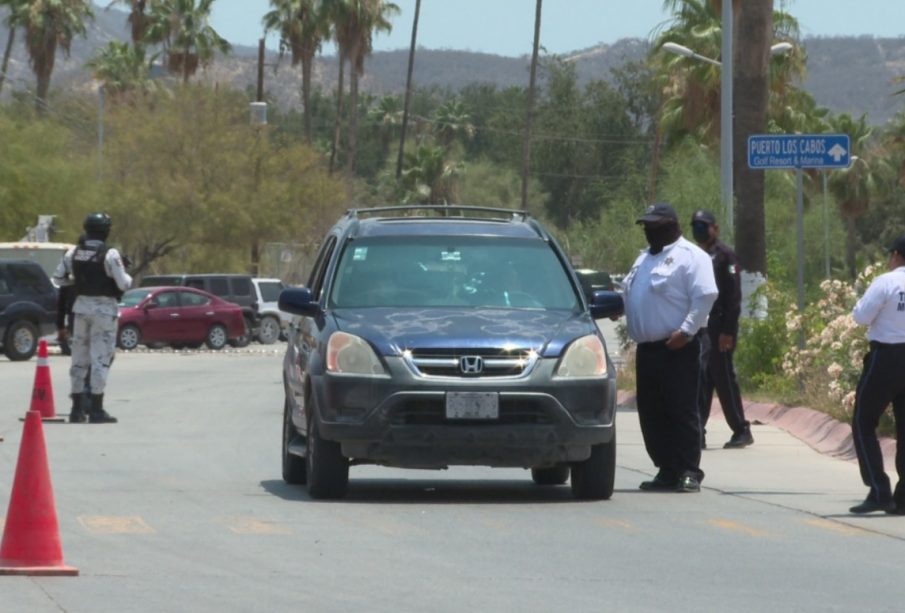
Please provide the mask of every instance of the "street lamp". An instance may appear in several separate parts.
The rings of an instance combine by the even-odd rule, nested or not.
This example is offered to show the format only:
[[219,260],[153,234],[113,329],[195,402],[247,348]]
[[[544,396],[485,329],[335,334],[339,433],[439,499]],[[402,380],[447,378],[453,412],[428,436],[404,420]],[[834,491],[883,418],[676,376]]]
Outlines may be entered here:
[[[733,154],[732,114],[733,104],[732,79],[732,41],[730,28],[723,28],[721,56],[725,59],[725,71],[730,77],[721,79],[721,121],[720,144],[721,170],[721,196],[725,210],[725,226],[728,230],[730,238],[734,236]],[[723,62],[701,55],[682,45],[667,41],[661,48],[668,52],[723,67]],[[789,52],[794,46],[788,42],[781,42],[771,46],[770,55],[780,55]],[[722,24],[732,24],[732,2],[723,2]]]

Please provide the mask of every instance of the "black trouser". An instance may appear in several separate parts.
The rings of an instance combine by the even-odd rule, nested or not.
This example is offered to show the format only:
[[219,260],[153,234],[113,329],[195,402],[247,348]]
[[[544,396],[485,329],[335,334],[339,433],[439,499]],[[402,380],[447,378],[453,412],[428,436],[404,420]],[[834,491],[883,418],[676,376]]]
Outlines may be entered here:
[[666,480],[675,480],[689,474],[701,481],[705,474],[700,470],[701,446],[701,425],[698,404],[698,392],[701,351],[700,334],[679,350],[669,350],[663,342],[638,344],[636,354],[636,396],[639,419],[646,450],[662,476]]
[[706,425],[710,415],[714,388],[717,393],[725,419],[734,434],[739,434],[749,429],[750,423],[745,418],[742,400],[733,361],[734,348],[724,352],[719,351],[719,330],[708,330],[702,339],[703,351],[699,400],[702,428]]
[[863,368],[856,393],[856,400],[852,421],[853,439],[863,483],[870,488],[869,498],[878,502],[885,502],[893,498],[889,479],[884,470],[882,452],[876,432],[880,418],[888,405],[892,402],[897,435],[896,468],[899,478],[894,497],[898,505],[905,505],[905,485],[902,480],[905,475],[905,377],[902,372],[905,361],[905,344],[887,344],[871,342],[870,349],[863,361]]

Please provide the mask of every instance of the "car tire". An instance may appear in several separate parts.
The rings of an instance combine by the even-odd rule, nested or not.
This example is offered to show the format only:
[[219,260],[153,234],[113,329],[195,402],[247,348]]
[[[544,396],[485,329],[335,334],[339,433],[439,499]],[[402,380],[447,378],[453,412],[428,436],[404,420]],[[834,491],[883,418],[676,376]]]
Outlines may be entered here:
[[270,316],[264,316],[260,321],[257,332],[257,340],[262,344],[268,345],[276,342],[280,338],[281,332],[281,327],[280,322],[277,318]]
[[3,342],[4,352],[8,359],[12,361],[24,361],[29,359],[36,353],[39,339],[37,327],[31,321],[25,320],[19,320],[12,323],[7,329]]
[[592,445],[590,457],[586,461],[572,463],[571,472],[571,487],[573,496],[580,500],[598,500],[609,499],[612,495],[614,487],[616,448],[616,438],[614,433],[612,440],[606,443]]
[[285,483],[295,485],[304,485],[307,481],[307,468],[305,459],[296,455],[290,454],[288,450],[290,443],[297,433],[291,419],[291,407],[288,398],[284,399],[282,446],[282,476]]
[[215,350],[222,350],[227,343],[227,330],[223,325],[215,324],[208,331],[205,341],[206,346],[210,349]]
[[317,424],[317,418],[309,416],[306,451],[306,475],[308,494],[314,499],[338,499],[344,497],[347,491],[349,472],[349,462],[341,453],[341,447],[338,442],[325,440],[320,435]]
[[540,486],[552,486],[565,484],[569,480],[570,470],[568,465],[557,465],[557,466],[545,468],[535,468],[531,469],[531,475],[534,483]]
[[141,342],[141,333],[138,327],[133,325],[127,325],[120,328],[117,337],[117,345],[120,349],[127,350],[135,350]]

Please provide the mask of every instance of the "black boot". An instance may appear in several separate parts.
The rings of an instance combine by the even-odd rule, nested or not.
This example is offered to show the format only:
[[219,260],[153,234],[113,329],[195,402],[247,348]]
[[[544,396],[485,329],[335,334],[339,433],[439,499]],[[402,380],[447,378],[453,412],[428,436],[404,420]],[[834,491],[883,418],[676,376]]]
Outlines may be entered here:
[[75,394],[71,394],[72,402],[72,406],[69,417],[69,423],[85,423],[88,421],[88,417],[82,409],[82,403],[84,395],[83,393],[79,393]]
[[91,394],[91,410],[89,416],[89,423],[117,423],[117,419],[106,412],[103,407],[103,394]]

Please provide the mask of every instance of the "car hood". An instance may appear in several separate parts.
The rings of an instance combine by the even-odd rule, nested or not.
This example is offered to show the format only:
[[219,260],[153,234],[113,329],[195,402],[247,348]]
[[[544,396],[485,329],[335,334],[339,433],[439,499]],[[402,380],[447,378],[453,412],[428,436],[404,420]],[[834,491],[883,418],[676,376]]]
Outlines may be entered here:
[[506,347],[532,349],[545,357],[557,357],[568,343],[576,338],[596,332],[596,326],[588,313],[562,310],[553,311],[518,309],[414,309],[370,308],[366,309],[341,309],[333,312],[337,329],[367,339],[384,355],[399,355],[404,349],[425,348],[489,349]]

